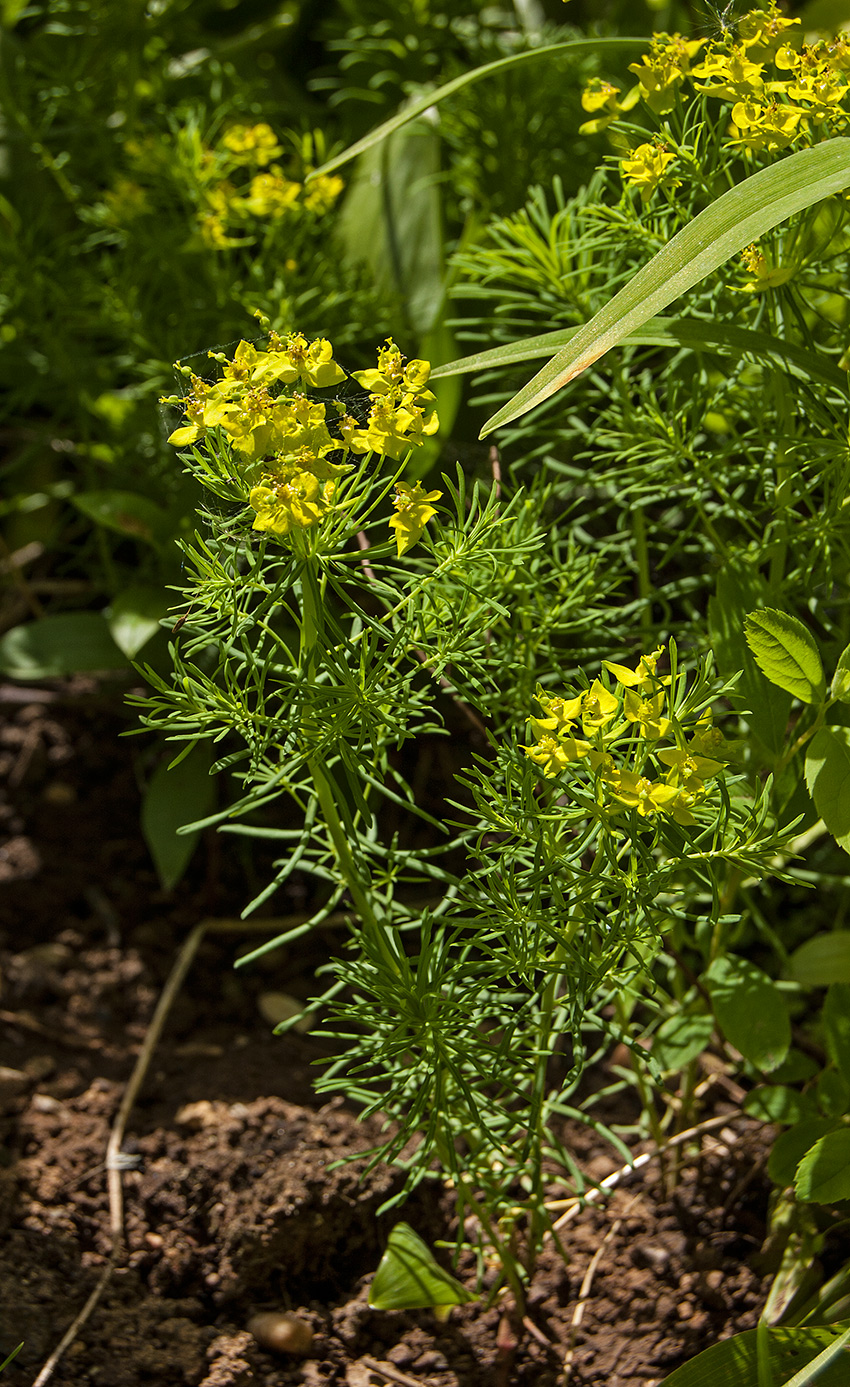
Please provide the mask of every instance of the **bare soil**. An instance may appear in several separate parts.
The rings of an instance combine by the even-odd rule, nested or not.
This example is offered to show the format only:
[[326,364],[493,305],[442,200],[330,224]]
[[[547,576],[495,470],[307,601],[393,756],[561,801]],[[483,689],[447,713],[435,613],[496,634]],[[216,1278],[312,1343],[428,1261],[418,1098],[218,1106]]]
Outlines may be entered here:
[[[657,1161],[619,1188],[603,1207],[588,1207],[566,1228],[567,1264],[550,1248],[531,1286],[527,1323],[517,1344],[499,1308],[481,1299],[439,1325],[430,1313],[377,1313],[367,1306],[368,1287],[392,1223],[402,1216],[429,1241],[453,1237],[452,1202],[437,1182],[426,1183],[402,1211],[376,1216],[400,1177],[382,1167],[364,1176],[364,1161],[333,1165],[369,1146],[377,1131],[338,1101],[317,1101],[311,1084],[323,1047],[308,1035],[273,1036],[259,1002],[271,990],[310,996],[315,968],[335,942],[329,935],[234,974],[232,960],[245,941],[218,935],[203,942],[169,1017],[123,1142],[127,1248],[99,1304],[52,1376],[63,1387],[227,1387],[421,1382],[429,1387],[552,1387],[568,1380],[577,1387],[652,1387],[711,1342],[755,1325],[767,1288],[758,1257],[765,1235],[764,1134],[739,1117],[684,1162],[672,1195],[662,1191]],[[143,742],[118,736],[133,723],[118,689],[79,680],[32,691],[0,687],[0,771],[6,790],[0,809],[0,1128],[3,1144],[0,1172],[0,1360],[22,1338],[25,1346],[2,1380],[11,1387],[30,1384],[99,1279],[111,1251],[105,1155],[109,1129],[176,952],[198,920],[236,916],[263,878],[263,861],[245,858],[214,836],[202,846],[185,882],[168,896],[160,890],[140,831],[138,774],[148,753]],[[292,1310],[314,1331],[310,1353],[298,1356],[261,1347],[247,1327],[254,1313]],[[573,1145],[580,1165],[597,1181],[620,1163],[590,1129],[577,1128]],[[275,914],[304,906],[298,881]],[[602,1250],[578,1314],[581,1285],[600,1246]],[[459,1275],[472,1287],[475,1268],[463,1263]],[[701,1116],[734,1109],[716,1100]]]

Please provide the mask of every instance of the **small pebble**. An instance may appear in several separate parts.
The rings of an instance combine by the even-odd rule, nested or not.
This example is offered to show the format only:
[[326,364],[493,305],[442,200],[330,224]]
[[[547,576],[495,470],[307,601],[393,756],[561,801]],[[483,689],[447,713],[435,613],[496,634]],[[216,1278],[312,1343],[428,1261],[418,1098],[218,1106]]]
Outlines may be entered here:
[[313,1343],[313,1332],[310,1326],[296,1315],[280,1311],[272,1311],[255,1314],[248,1322],[248,1329],[260,1346],[274,1352],[294,1354],[304,1356],[310,1353]]

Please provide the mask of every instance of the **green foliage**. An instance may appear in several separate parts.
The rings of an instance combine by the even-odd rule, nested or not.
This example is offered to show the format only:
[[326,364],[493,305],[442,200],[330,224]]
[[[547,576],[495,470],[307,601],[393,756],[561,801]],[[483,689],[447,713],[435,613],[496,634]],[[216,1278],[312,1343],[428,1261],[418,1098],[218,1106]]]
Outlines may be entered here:
[[422,1308],[446,1309],[452,1305],[467,1303],[474,1298],[470,1292],[438,1264],[429,1248],[408,1224],[400,1221],[390,1232],[386,1249],[369,1290],[369,1306],[379,1310]]
[[[826,1329],[808,1327],[804,1329],[771,1329],[767,1336],[767,1353],[770,1376],[768,1380],[777,1387],[806,1387],[815,1381],[822,1387],[840,1387],[846,1373],[845,1350],[850,1338],[850,1327],[836,1325]],[[759,1334],[757,1330],[750,1330],[717,1343],[664,1379],[663,1387],[752,1387],[762,1380],[760,1374]]]

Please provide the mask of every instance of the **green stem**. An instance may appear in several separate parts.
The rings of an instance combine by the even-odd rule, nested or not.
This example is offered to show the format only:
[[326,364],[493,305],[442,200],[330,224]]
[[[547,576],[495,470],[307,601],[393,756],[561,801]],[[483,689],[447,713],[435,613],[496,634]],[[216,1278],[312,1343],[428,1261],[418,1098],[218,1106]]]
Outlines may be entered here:
[[632,512],[633,528],[637,563],[638,591],[642,601],[641,620],[641,628],[647,640],[652,637],[652,587],[650,575],[645,516],[642,507],[636,506]]

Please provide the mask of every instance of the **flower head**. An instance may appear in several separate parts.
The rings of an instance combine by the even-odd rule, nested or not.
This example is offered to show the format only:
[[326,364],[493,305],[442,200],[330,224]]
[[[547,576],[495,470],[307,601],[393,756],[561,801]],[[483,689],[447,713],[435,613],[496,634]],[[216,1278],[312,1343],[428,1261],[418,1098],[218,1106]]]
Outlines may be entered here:
[[250,492],[249,501],[256,513],[252,528],[286,537],[294,528],[306,529],[321,520],[329,508],[328,499],[323,493],[321,481],[311,472],[302,472],[293,468],[275,478],[267,478]]
[[679,89],[690,69],[690,61],[704,45],[705,40],[686,40],[680,35],[655,34],[652,40],[649,54],[643,54],[639,63],[631,64],[629,70],[637,75],[641,96],[656,114],[662,114],[673,109],[676,103]]
[[535,746],[522,748],[529,758],[542,767],[544,774],[549,777],[555,777],[571,764],[584,758],[591,751],[591,743],[576,739],[571,736],[561,739],[547,736],[539,739]]
[[438,491],[423,492],[420,480],[413,487],[400,481],[396,485],[396,493],[393,502],[397,514],[390,518],[389,526],[396,531],[397,552],[400,557],[419,541],[427,523],[437,512],[431,502],[440,499],[442,493]]
[[665,176],[668,166],[675,161],[675,155],[666,151],[660,144],[644,143],[637,147],[621,164],[621,171],[625,182],[639,189],[642,201],[646,204],[658,187],[664,185],[670,188],[679,185]]
[[221,143],[238,163],[252,164],[262,167],[281,155],[283,151],[271,127],[264,122],[251,126],[240,124],[232,125],[222,138]]

